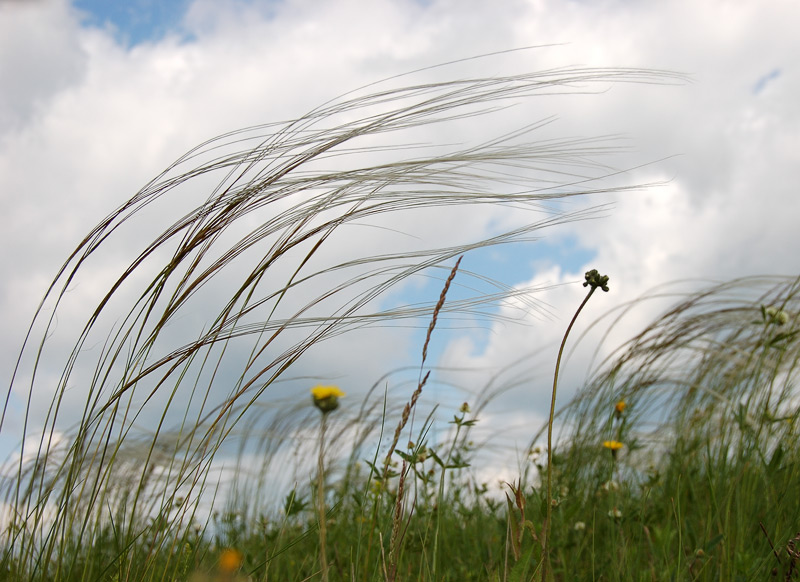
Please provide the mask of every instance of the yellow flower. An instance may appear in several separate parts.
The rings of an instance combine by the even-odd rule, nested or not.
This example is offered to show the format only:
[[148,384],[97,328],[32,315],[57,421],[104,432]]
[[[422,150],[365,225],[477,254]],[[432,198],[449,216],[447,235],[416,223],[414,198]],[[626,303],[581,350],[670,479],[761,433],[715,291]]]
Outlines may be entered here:
[[318,385],[311,389],[311,392],[314,404],[324,413],[328,413],[339,407],[338,399],[345,396],[345,393],[335,386],[328,386]]
[[219,558],[219,568],[222,573],[230,573],[234,572],[240,568],[243,562],[243,555],[239,550],[229,548],[222,551]]
[[608,441],[604,441],[603,446],[611,451],[613,457],[615,458],[619,450],[624,446],[623,443],[613,440]]
[[615,411],[620,414],[623,413],[627,405],[625,401],[626,400],[621,400],[616,403],[615,407]]

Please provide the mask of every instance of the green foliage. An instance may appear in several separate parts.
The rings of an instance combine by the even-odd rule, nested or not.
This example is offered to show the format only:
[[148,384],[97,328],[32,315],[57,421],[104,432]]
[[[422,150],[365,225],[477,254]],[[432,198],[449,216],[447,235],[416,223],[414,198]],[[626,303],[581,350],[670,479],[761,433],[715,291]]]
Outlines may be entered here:
[[[796,579],[800,485],[800,436],[797,429],[798,405],[794,390],[800,343],[787,338],[776,349],[773,335],[796,329],[800,304],[795,281],[778,281],[756,299],[720,300],[733,290],[754,292],[762,282],[745,279],[691,297],[648,328],[600,372],[563,413],[577,429],[564,438],[553,464],[552,575],[555,580],[705,580]],[[397,554],[397,579],[434,580],[537,580],[543,549],[538,535],[546,515],[544,466],[529,458],[519,481],[503,484],[504,491],[475,481],[476,450],[469,445],[468,432],[481,422],[467,407],[454,414],[448,439],[431,448],[427,421],[406,450],[395,450],[396,468],[381,482],[373,461],[352,461],[340,467],[326,486],[329,580],[383,580],[395,516],[401,462],[405,463],[407,502],[402,505],[402,541]],[[123,502],[112,518],[66,536],[52,580],[204,580],[307,580],[319,575],[317,520],[309,500],[314,484],[288,490],[280,506],[269,514],[241,502],[214,516],[205,527],[181,527],[188,501],[178,498],[148,519],[136,537],[124,533],[133,523]],[[2,579],[33,579],[19,562],[13,542],[3,554]],[[790,314],[778,333],[774,321],[752,321],[764,297]],[[245,557],[241,570],[226,574],[216,562],[226,548],[235,548]],[[670,388],[670,411],[655,425],[647,406],[663,406],[665,388]],[[601,444],[609,437],[626,444],[617,456]],[[692,361],[692,366],[676,368],[662,362]],[[392,412],[365,404],[364,408],[386,416]],[[26,526],[14,521],[7,537]],[[135,492],[128,491],[120,499],[131,499]],[[614,407],[624,398],[622,411]]]

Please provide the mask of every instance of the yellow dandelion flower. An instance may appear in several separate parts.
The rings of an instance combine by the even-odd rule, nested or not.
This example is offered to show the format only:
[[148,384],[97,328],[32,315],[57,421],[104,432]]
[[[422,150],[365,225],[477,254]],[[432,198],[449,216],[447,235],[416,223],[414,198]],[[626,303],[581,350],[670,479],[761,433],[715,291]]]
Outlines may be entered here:
[[232,573],[239,569],[242,565],[244,556],[239,550],[228,548],[223,550],[219,558],[219,568],[222,573]]
[[336,386],[327,386],[319,385],[312,388],[311,391],[313,402],[323,413],[328,413],[339,407],[338,399],[347,395]]
[[608,440],[610,441],[604,441],[603,444],[604,447],[609,449],[613,452],[623,448],[624,444],[618,441],[612,440]]
[[625,401],[626,400],[621,400],[616,403],[615,408],[615,412],[619,414],[623,413],[627,405]]

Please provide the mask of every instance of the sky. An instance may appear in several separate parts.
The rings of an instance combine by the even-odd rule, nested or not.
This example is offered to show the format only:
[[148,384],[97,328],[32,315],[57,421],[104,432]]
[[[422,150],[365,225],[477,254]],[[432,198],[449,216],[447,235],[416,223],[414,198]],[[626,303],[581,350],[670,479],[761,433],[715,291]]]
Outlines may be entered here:
[[[523,446],[545,418],[557,344],[584,291],[583,272],[593,267],[610,276],[611,291],[592,299],[574,338],[606,313],[657,289],[697,289],[709,282],[760,274],[796,275],[800,270],[797,219],[800,214],[800,114],[797,107],[800,5],[793,1],[495,0],[371,0],[204,0],[115,2],[51,0],[0,0],[0,233],[5,251],[0,256],[0,314],[6,331],[0,338],[0,374],[9,383],[23,339],[40,299],[70,251],[100,221],[193,146],[230,130],[293,119],[351,90],[404,73],[470,57],[535,46],[396,78],[428,81],[548,70],[563,67],[628,67],[667,70],[686,75],[686,80],[656,84],[604,82],[576,95],[548,95],[518,105],[497,120],[477,117],[456,128],[430,126],[421,137],[435,143],[476,143],[539,120],[554,118],[541,132],[542,139],[610,137],[625,150],[602,157],[621,185],[653,184],[649,188],[570,199],[565,210],[604,206],[596,218],[541,229],[539,242],[467,254],[461,267],[514,287],[536,287],[537,308],[515,302],[496,307],[492,318],[445,322],[433,337],[429,365],[441,367],[425,397],[439,402],[446,418],[490,382],[509,388],[482,413],[479,425],[509,452]],[[418,367],[427,320],[414,327],[379,327],[332,340],[299,361],[290,376],[301,379],[264,395],[265,400],[291,397],[312,381],[331,378],[356,400],[385,373],[401,367]],[[349,230],[330,245],[330,260],[413,240],[430,245],[494,236],[502,228],[540,219],[529,212],[476,206],[443,213],[403,215],[393,239],[378,220],[374,229]],[[155,215],[75,283],[56,321],[55,343],[81,327],[118,260],[126,262],[163,217]],[[665,305],[654,301],[641,304],[599,346],[601,327],[581,339],[564,372],[560,402],[565,402],[597,362],[648,323]],[[42,421],[65,360],[58,350],[40,364],[32,405],[30,434]],[[30,357],[11,390],[11,419],[0,434],[0,452],[11,453],[21,431]],[[434,272],[394,289],[387,300],[399,305],[437,299],[446,272]],[[219,309],[220,295],[208,294],[174,326],[176,337]],[[384,384],[392,398],[403,401],[411,391],[408,377],[392,377]],[[162,209],[174,219],[189,209],[190,194]],[[60,421],[65,428],[81,409],[76,397]],[[208,196],[210,185],[198,179],[196,196]],[[91,353],[79,365],[91,370]]]

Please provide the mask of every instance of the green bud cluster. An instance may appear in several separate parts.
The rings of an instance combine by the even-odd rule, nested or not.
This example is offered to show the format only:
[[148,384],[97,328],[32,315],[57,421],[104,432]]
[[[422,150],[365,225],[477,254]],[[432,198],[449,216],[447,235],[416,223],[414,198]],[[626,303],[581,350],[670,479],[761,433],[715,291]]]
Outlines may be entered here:
[[602,277],[596,269],[592,269],[592,270],[585,273],[585,278],[586,280],[583,284],[584,287],[591,286],[593,289],[599,287],[605,292],[609,291],[608,284],[609,278],[607,275]]

